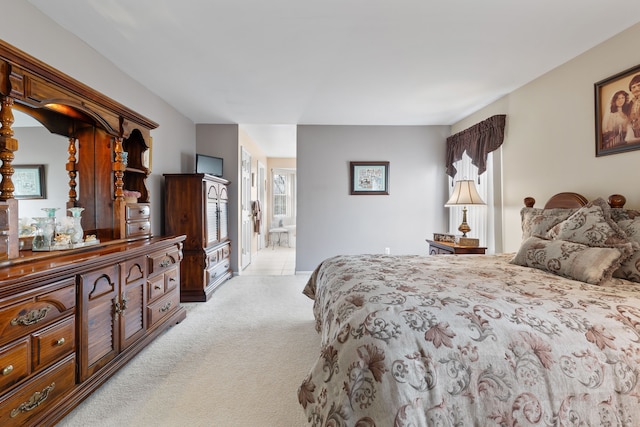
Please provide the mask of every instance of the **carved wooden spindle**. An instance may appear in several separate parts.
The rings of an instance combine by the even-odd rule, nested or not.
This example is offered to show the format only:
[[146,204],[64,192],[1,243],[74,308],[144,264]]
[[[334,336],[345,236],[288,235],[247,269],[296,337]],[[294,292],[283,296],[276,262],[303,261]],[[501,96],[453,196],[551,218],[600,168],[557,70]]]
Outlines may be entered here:
[[116,137],[114,149],[115,157],[112,167],[114,173],[115,179],[115,191],[114,195],[116,200],[124,200],[124,195],[123,190],[124,184],[123,180],[124,172],[126,167],[123,162],[122,154],[123,152],[123,148],[122,144],[123,140],[121,137]]
[[14,173],[14,169],[12,163],[15,157],[13,153],[18,150],[18,141],[13,137],[14,132],[11,127],[14,121],[14,117],[12,111],[13,99],[9,97],[2,97],[0,111],[0,120],[1,124],[0,133],[0,159],[2,163],[0,170],[2,177],[0,184],[0,200],[8,200],[14,198],[15,187],[12,180],[12,176]]
[[74,207],[77,200],[77,195],[76,188],[77,184],[76,180],[77,176],[77,160],[76,156],[77,152],[76,145],[76,141],[75,137],[70,137],[69,140],[68,151],[69,155],[68,160],[66,167],[69,177],[69,204],[74,205]]

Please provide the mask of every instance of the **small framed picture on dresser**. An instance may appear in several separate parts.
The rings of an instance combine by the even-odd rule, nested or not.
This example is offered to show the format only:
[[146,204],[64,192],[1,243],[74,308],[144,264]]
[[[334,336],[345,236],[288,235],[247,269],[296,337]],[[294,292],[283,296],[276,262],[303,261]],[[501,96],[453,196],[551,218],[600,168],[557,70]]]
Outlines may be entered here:
[[389,161],[352,161],[350,164],[350,195],[389,195]]

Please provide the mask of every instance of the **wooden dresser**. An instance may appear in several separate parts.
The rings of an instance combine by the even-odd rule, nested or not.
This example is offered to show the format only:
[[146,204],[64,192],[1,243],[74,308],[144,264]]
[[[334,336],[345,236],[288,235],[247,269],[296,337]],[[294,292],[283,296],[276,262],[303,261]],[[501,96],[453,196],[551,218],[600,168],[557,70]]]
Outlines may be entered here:
[[184,244],[184,258],[181,270],[181,302],[200,302],[207,301],[218,286],[231,277],[232,273],[230,266],[231,243],[228,234],[228,189],[229,181],[207,174],[165,174],[164,223],[166,234],[187,235]]
[[184,319],[187,311],[179,304],[179,274],[184,236],[131,241],[118,241],[90,248],[33,254],[26,250],[23,257],[0,264],[0,426],[32,426],[51,425],[58,421],[167,328]]
[[[152,237],[150,195],[146,182],[151,170],[151,132],[158,124],[12,46],[0,39],[0,176],[0,426],[48,426],[56,423],[168,327],[184,319],[187,312],[180,305],[180,268],[184,236]],[[82,208],[81,224],[85,234],[94,237],[76,246],[68,245],[62,250],[32,252],[26,242],[33,241],[33,234],[20,235],[19,208],[29,201],[16,199],[12,162],[20,145],[11,126],[14,122],[14,109],[32,117],[53,134],[68,138],[59,148],[66,151],[67,163],[47,165],[66,172],[65,182],[49,182],[50,186],[66,187],[66,197],[50,199],[47,203],[51,208]],[[46,151],[58,149],[58,144],[51,144]]]

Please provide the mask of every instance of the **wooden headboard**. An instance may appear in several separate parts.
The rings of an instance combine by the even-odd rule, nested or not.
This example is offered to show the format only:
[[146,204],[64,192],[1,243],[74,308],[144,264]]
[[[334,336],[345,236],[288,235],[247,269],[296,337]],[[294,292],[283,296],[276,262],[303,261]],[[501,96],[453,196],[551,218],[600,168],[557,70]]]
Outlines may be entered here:
[[[580,208],[588,203],[588,199],[579,193],[571,192],[562,192],[556,194],[549,199],[544,206],[545,209],[558,208]],[[613,208],[622,208],[626,202],[626,199],[623,195],[615,194],[608,197],[608,204]],[[534,197],[525,197],[524,201],[525,207],[534,207],[535,201]]]

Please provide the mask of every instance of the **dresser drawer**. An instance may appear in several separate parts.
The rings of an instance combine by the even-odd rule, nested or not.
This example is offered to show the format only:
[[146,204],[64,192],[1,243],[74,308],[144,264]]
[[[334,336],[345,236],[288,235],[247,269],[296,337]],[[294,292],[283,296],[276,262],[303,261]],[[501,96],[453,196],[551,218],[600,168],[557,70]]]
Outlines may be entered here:
[[220,259],[220,251],[217,249],[213,250],[211,250],[207,251],[207,261],[205,269],[206,268],[211,268],[218,264],[218,263]]
[[221,260],[224,258],[229,258],[231,249],[230,247],[230,243],[228,243],[223,246],[223,247],[219,249],[219,260]]
[[148,301],[151,302],[156,299],[164,295],[165,288],[165,284],[164,275],[157,275],[148,281]]
[[443,249],[436,247],[430,247],[430,255],[452,254],[454,253],[453,250]]
[[229,268],[230,264],[229,258],[222,260],[222,262],[210,269],[206,271],[207,277],[207,284],[209,285],[217,281],[221,277],[228,273]]
[[2,394],[12,386],[28,376],[30,373],[29,352],[29,337],[26,337],[21,340],[13,343],[1,349],[0,350],[0,395]]
[[181,251],[177,248],[172,248],[162,252],[158,252],[154,253],[149,256],[149,267],[148,276],[151,277],[158,274],[162,273],[180,263],[181,257]]
[[214,267],[225,259],[230,257],[230,243],[227,243],[220,246],[213,248],[215,249],[207,248],[207,268],[212,268]]
[[179,277],[180,279],[179,267],[177,267],[172,269],[168,270],[164,273],[164,282],[165,292],[170,292],[178,286],[180,282]]
[[153,327],[156,324],[161,321],[167,316],[172,313],[180,307],[180,295],[177,288],[173,291],[169,292],[163,297],[156,302],[148,306],[148,322],[149,328]]
[[4,344],[22,336],[29,334],[38,329],[75,311],[76,292],[75,279],[71,278],[62,283],[68,283],[68,286],[48,292],[29,294],[0,302],[0,345]]
[[150,206],[147,204],[127,204],[125,210],[125,217],[126,221],[143,220],[150,220]]
[[0,404],[0,426],[21,426],[30,425],[29,421],[43,411],[52,407],[69,391],[75,386],[75,355],[71,355],[53,367],[40,374],[6,397]]
[[32,335],[33,370],[36,371],[50,364],[75,350],[75,320],[73,316],[68,318]]
[[133,221],[126,223],[126,232],[128,237],[135,237],[141,235],[146,235],[150,234],[151,226],[150,221]]

